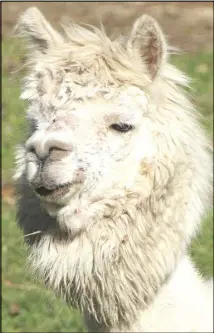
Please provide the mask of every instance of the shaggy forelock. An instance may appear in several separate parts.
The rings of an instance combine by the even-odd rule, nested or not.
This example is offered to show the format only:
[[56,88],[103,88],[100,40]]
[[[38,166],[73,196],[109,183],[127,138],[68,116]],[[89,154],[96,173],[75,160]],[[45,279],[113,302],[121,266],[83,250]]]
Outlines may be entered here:
[[28,63],[29,67],[38,73],[41,67],[44,72],[45,69],[52,73],[55,78],[56,74],[56,70],[60,69],[66,72],[71,72],[73,80],[83,84],[86,84],[91,81],[97,79],[104,87],[108,84],[113,84],[115,85],[127,83],[143,87],[149,84],[150,80],[144,64],[135,57],[132,53],[127,50],[126,45],[120,43],[121,37],[112,41],[107,36],[104,31],[94,27],[91,27],[87,29],[79,25],[74,25],[74,24],[69,27],[64,27],[65,35],[65,39],[63,43],[52,47],[47,50],[46,54],[42,54],[38,52],[29,56]]

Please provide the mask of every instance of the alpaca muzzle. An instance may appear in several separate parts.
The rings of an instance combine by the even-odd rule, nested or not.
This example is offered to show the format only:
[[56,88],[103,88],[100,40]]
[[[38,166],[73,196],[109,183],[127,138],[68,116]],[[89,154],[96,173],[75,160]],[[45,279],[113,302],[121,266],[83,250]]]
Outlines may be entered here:
[[58,184],[54,179],[54,178],[49,177],[45,177],[43,169],[43,164],[40,163],[39,169],[38,170],[35,176],[31,181],[31,185],[36,194],[40,196],[40,197],[47,198],[49,197],[56,198],[56,196],[63,196],[68,193],[70,188],[73,183],[68,183]]
[[49,172],[50,166],[55,164],[58,165],[68,157],[72,153],[73,147],[71,140],[72,134],[68,128],[62,126],[61,121],[54,121],[53,124],[44,130],[39,130],[34,133],[29,139],[26,144],[26,148],[28,153],[30,153],[34,160],[37,165],[37,171],[30,183],[37,195],[44,198],[54,197],[56,200],[56,196],[62,196],[69,192],[69,190],[71,183],[66,181],[61,183],[55,173]]
[[69,155],[73,150],[73,134],[71,130],[60,120],[54,120],[50,126],[45,129],[41,130],[37,130],[28,140],[26,144],[27,151],[32,153],[37,156],[38,160],[43,161],[48,158],[51,161],[58,161],[63,159]]

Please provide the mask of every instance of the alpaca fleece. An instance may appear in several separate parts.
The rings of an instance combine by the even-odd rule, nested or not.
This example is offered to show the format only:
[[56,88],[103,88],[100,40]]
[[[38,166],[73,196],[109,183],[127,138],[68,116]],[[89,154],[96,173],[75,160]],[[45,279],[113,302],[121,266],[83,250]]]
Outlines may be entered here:
[[[145,14],[135,22],[129,36],[111,40],[101,31],[96,28],[87,29],[75,24],[64,28],[64,36],[55,31],[36,8],[30,8],[21,16],[17,27],[20,35],[26,38],[31,49],[28,59],[29,73],[24,82],[22,98],[29,101],[27,116],[30,126],[27,144],[17,149],[17,189],[19,194],[17,220],[26,235],[39,231],[40,233],[26,237],[29,248],[29,259],[34,273],[44,280],[47,286],[52,289],[70,305],[78,308],[83,313],[89,331],[140,331],[190,332],[204,330],[212,332],[212,315],[211,288],[201,279],[186,255],[191,239],[195,236],[211,195],[212,164],[210,151],[211,147],[201,127],[197,113],[183,89],[188,85],[188,79],[168,62],[170,51],[163,34],[156,21]],[[38,163],[27,148],[35,142],[44,143],[50,131],[59,132],[60,138],[73,146],[72,152],[62,160],[58,158],[44,166],[41,177],[45,184],[76,182],[68,195],[53,202],[39,198],[31,186],[38,172]],[[134,130],[124,134],[114,133],[110,126],[116,122],[131,124]],[[184,291],[188,285],[192,302],[185,306]]]

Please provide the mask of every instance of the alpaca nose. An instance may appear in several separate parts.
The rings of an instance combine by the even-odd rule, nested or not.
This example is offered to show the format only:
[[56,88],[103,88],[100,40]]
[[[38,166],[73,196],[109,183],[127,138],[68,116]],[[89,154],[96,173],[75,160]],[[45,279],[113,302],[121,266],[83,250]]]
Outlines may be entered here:
[[73,148],[73,146],[70,139],[71,137],[71,133],[67,131],[53,132],[44,131],[40,131],[36,133],[27,141],[26,146],[27,150],[37,155],[38,159],[43,160],[47,159],[47,158],[52,161],[56,161],[60,160],[69,155]]

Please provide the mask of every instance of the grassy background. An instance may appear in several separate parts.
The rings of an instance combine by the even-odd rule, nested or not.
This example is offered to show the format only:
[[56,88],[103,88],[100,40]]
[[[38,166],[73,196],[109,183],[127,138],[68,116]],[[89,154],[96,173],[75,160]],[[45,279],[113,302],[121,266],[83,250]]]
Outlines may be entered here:
[[[15,220],[15,209],[14,200],[10,190],[3,190],[2,215],[2,241],[3,245],[2,276],[2,303],[2,332],[72,332],[83,331],[84,327],[79,315],[54,297],[52,293],[44,289],[43,286],[33,280],[26,268],[26,250],[23,244],[23,237],[16,225]],[[23,139],[26,131],[26,125],[24,119],[24,102],[19,100],[20,89],[19,86],[19,80],[22,75],[22,69],[20,72],[10,73],[21,66],[24,56],[20,42],[15,40],[13,42],[4,40],[2,46],[3,56],[2,79],[2,119],[3,123],[2,152],[3,164],[2,173],[3,185],[11,181],[13,162],[13,150],[16,143]],[[195,97],[194,102],[200,107],[200,111],[204,116],[203,124],[207,130],[209,136],[211,137],[213,130],[212,120],[213,112],[213,103],[212,99],[213,85],[212,71],[213,61],[213,53],[195,53],[197,54],[174,56],[172,62],[192,77],[193,81],[192,85]],[[203,275],[207,277],[212,276],[213,268],[213,226],[212,222],[213,214],[211,209],[203,221],[203,225],[199,236],[193,242],[190,252],[193,258]]]

